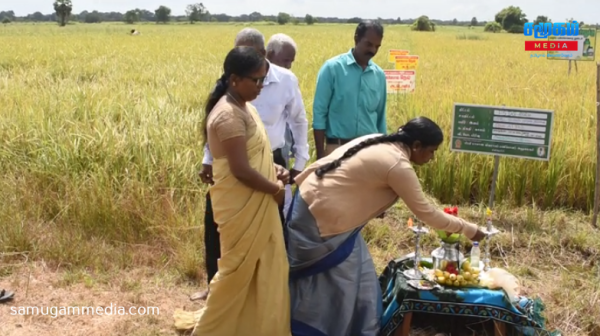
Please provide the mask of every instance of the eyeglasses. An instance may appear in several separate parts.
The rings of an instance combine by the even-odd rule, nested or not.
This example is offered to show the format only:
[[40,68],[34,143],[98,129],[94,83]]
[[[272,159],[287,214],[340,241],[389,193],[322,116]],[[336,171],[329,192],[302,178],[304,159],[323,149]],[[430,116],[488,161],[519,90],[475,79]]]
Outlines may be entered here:
[[255,82],[256,86],[263,84],[266,78],[266,76],[256,78],[256,77],[247,76],[243,77],[251,80]]

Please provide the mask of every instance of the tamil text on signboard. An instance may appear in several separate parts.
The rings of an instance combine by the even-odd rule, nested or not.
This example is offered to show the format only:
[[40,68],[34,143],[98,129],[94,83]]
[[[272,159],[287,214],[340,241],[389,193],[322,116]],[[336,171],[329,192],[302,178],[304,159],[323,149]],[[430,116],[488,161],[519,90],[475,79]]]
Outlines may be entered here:
[[392,49],[390,51],[389,49],[388,59],[390,63],[395,63],[396,59],[396,56],[406,55],[410,54],[408,50]]
[[453,151],[523,158],[548,161],[550,157],[553,117],[553,111],[547,110],[465,104],[455,103],[454,107],[450,149]]
[[411,93],[415,91],[416,85],[416,71],[412,70],[384,70],[386,78],[387,88],[387,93]]
[[395,57],[395,69],[398,70],[416,70],[418,66],[419,58],[419,56],[415,55],[399,55]]

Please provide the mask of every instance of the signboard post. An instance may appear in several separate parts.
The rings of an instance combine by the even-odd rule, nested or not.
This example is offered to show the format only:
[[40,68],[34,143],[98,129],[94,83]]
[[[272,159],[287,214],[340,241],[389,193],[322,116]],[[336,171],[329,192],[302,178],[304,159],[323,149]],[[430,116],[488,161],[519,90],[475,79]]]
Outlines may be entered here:
[[[600,63],[597,63],[597,68],[596,97],[597,113],[596,117],[597,121],[596,140],[597,144],[597,157],[596,168],[594,201],[592,223],[593,227],[597,227],[597,219],[599,210],[600,202]],[[599,269],[599,278],[600,276],[600,267]]]
[[525,23],[524,28],[524,36],[533,36],[536,38],[548,38],[548,42],[559,41],[577,41],[577,49],[567,53],[563,53],[559,50],[548,51],[546,55],[546,59],[559,60],[569,60],[568,73],[570,76],[572,61],[575,67],[577,73],[577,65],[576,61],[595,61],[596,33],[596,28],[586,28],[580,27],[578,21],[571,20],[565,23],[560,22],[556,23],[546,22],[541,22],[535,25],[531,22]]
[[554,112],[550,110],[533,109],[499,106],[492,106],[455,103],[453,110],[453,117],[450,147],[450,151],[494,155],[494,167],[488,208],[492,209],[495,193],[496,182],[498,177],[500,156],[521,158],[546,161],[550,160],[550,151],[552,135],[552,127],[554,120]]
[[548,41],[553,41],[557,40],[566,41],[572,41],[574,40],[578,42],[578,46],[577,51],[569,53],[565,53],[558,51],[548,51],[546,57],[548,60],[568,60],[568,75],[570,75],[573,63],[575,67],[575,71],[578,72],[576,61],[595,61],[595,52],[597,32],[595,28],[579,28],[579,34],[574,36],[556,36],[552,35],[548,36]]

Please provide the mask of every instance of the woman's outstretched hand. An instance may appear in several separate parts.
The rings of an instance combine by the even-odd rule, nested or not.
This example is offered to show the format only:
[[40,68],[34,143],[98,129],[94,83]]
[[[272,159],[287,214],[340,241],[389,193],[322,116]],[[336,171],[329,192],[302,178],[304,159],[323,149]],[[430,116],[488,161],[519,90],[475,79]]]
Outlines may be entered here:
[[277,179],[285,184],[287,184],[289,183],[290,175],[289,171],[280,165],[274,164],[276,172],[277,178]]

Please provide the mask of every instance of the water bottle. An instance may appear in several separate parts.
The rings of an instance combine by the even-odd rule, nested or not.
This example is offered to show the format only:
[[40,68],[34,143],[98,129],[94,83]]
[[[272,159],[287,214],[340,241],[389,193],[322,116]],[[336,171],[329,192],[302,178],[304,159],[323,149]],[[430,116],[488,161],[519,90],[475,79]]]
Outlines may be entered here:
[[477,242],[473,242],[473,245],[470,252],[470,259],[471,267],[475,269],[479,269],[480,257],[480,252],[479,243]]

